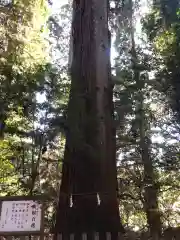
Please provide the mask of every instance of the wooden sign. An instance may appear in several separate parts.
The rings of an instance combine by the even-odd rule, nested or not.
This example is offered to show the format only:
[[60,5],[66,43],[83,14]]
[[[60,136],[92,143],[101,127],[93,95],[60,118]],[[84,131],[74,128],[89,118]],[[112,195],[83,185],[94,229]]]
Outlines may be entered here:
[[40,201],[33,199],[29,199],[21,197],[14,197],[14,200],[12,197],[7,199],[7,198],[1,199],[0,224],[0,234],[6,235],[11,234],[11,235],[16,234],[25,234],[23,233],[30,234],[35,234],[33,233],[39,234],[42,232],[43,214],[43,203]]

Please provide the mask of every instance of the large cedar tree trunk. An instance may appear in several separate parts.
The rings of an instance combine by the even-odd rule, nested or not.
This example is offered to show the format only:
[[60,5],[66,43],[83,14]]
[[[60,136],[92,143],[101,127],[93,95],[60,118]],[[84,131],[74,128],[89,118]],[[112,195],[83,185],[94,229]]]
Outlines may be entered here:
[[72,38],[72,46],[73,48],[71,74],[72,80],[68,111],[68,129],[66,139],[66,146],[63,167],[58,210],[57,215],[56,231],[61,232],[87,232],[96,231],[107,232],[109,231],[114,232],[121,230],[120,225],[119,212],[116,191],[117,184],[116,173],[116,160],[115,131],[113,128],[113,114],[112,87],[110,75],[110,50],[108,24],[108,0],[74,0],[73,5]]

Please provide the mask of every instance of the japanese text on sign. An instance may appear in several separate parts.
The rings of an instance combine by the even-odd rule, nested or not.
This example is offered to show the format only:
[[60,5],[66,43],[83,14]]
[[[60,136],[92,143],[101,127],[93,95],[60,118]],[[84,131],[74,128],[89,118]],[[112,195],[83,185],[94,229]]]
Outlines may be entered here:
[[0,232],[26,232],[30,231],[31,232],[35,232],[40,231],[41,225],[41,220],[42,204],[39,203],[32,200],[23,200],[21,201],[3,201],[2,203],[0,219]]

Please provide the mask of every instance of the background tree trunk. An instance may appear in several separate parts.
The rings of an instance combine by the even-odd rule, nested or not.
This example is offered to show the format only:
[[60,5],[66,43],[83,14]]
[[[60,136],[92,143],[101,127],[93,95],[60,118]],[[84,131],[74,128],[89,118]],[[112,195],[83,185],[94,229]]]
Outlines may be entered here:
[[[131,37],[132,47],[131,51],[132,55],[132,61],[134,65],[133,73],[136,86],[138,92],[135,100],[136,102],[135,118],[138,123],[137,128],[133,130],[137,131],[139,130],[139,144],[141,157],[144,170],[144,179],[143,183],[144,191],[143,196],[144,194],[144,209],[146,213],[148,226],[149,226],[151,236],[153,240],[158,240],[161,236],[161,222],[159,209],[158,204],[158,189],[156,184],[154,171],[153,164],[150,153],[150,147],[151,141],[148,135],[147,131],[148,127],[148,123],[146,119],[146,115],[144,107],[144,98],[143,91],[145,82],[141,76],[141,72],[138,67],[139,61],[136,50],[136,48],[132,18],[131,19]],[[133,13],[133,4],[131,0],[131,7]]]

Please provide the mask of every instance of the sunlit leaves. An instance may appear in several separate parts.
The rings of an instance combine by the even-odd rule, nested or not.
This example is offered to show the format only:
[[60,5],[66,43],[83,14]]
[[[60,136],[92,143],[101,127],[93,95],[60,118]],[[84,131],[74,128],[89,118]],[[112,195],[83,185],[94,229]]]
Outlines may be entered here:
[[48,10],[46,1],[37,0],[31,1],[23,0],[25,1],[15,1],[9,10],[4,7],[4,13],[3,11],[4,21],[1,25],[1,32],[4,32],[3,36],[4,46],[6,46],[0,55],[7,61],[11,60],[15,64],[20,68],[20,72],[24,72],[26,70],[32,71],[37,65],[44,63],[48,60],[47,48],[48,46],[46,41],[44,41],[43,31],[43,27],[46,23],[47,18],[48,14]]
[[174,48],[174,42],[176,41],[176,37],[175,33],[171,30],[169,31],[165,31],[155,38],[155,43],[156,49],[161,53],[159,54],[166,55],[164,54],[169,55],[169,53],[172,57],[172,53],[173,53],[175,49]]

